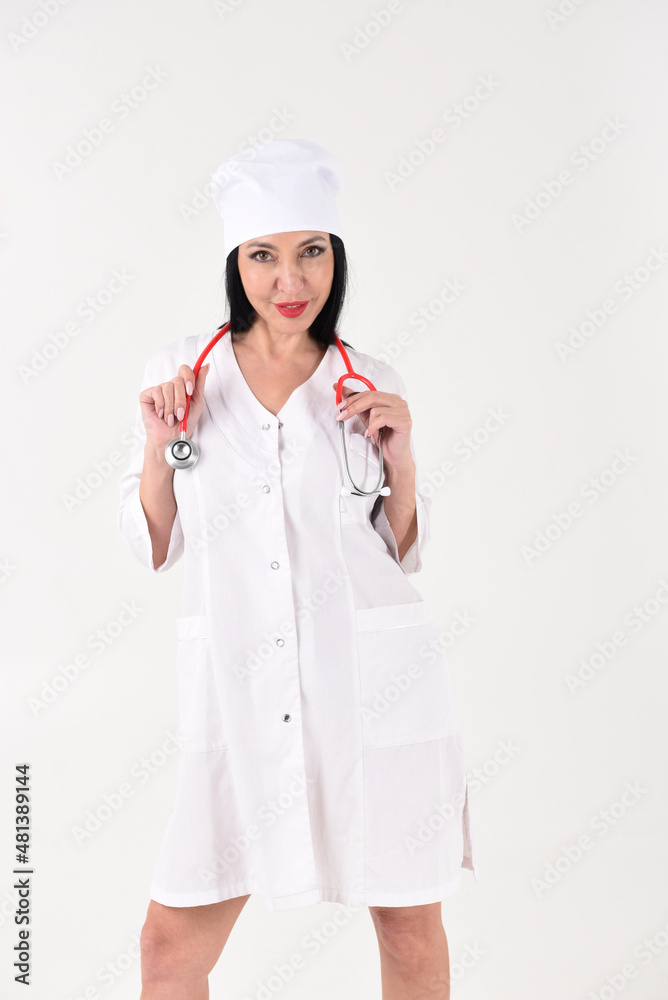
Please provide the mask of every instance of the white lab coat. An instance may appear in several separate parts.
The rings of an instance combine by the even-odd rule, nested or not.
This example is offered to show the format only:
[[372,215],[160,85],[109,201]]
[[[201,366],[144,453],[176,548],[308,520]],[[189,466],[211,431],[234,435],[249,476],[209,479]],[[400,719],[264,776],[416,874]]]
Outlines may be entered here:
[[[173,474],[177,511],[166,561],[155,571],[147,524],[139,496],[145,436],[137,404],[137,436],[130,464],[120,481],[119,527],[135,557],[154,572],[165,572],[184,555],[183,615],[176,620],[180,747],[178,788],[153,875],[151,898],[170,906],[202,905],[249,893],[262,894],[270,911],[328,901],[352,905],[413,905],[442,900],[459,886],[462,866],[477,876],[472,853],[465,758],[443,645],[430,607],[407,577],[422,568],[422,551],[428,539],[430,498],[416,488],[418,538],[402,561],[380,497],[340,496],[345,478],[333,384],[346,369],[338,348],[331,345],[314,374],[294,391],[277,418],[259,402],[242,375],[227,332],[211,351],[203,411],[193,436],[202,452],[196,467]],[[211,338],[203,336],[173,341],[148,361],[141,389],[174,377],[183,361],[192,365]],[[375,487],[379,454],[358,417],[344,421],[353,478],[361,488]],[[404,383],[392,366],[349,348],[352,366],[380,389],[406,396]],[[364,383],[349,381],[347,387],[362,390]]]

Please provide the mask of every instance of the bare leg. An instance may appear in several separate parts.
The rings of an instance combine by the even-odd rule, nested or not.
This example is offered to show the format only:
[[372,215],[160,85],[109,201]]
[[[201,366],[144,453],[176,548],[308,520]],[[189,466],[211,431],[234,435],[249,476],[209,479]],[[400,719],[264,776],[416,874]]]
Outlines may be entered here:
[[450,1000],[450,974],[448,944],[441,917],[441,902],[405,907],[369,907],[378,938],[381,966],[382,1000]]
[[246,895],[207,905],[184,907],[166,906],[150,899],[145,922],[140,937],[142,989],[140,1000],[209,1000],[208,976],[219,957],[239,914],[250,896]]

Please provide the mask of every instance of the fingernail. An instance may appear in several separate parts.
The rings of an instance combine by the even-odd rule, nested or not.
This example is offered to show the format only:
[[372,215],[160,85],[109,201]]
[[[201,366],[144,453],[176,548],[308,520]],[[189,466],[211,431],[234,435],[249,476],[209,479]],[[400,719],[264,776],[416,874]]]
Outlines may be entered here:
[[186,391],[188,395],[192,395],[193,391],[193,384],[190,380],[186,384]]
[[164,408],[165,407],[161,408],[158,414],[158,418],[161,419],[162,419],[164,412]]
[[347,401],[346,399],[342,399],[339,403],[336,404],[337,408],[341,408],[346,406],[347,405]]
[[170,413],[167,418],[167,422],[170,427],[172,426],[174,422],[174,418],[173,414]]
[[185,411],[183,407],[178,407],[176,415],[178,420],[180,421],[182,420],[185,413]]

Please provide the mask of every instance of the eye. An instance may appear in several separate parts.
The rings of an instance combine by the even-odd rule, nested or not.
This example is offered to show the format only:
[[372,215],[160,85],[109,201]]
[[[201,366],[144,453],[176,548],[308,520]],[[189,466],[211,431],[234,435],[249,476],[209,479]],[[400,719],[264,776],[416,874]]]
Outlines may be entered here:
[[[306,248],[302,256],[306,256],[309,258],[314,258],[321,255],[325,252],[325,249],[315,245],[313,245]],[[258,261],[259,262],[265,262],[272,257],[268,250],[266,251],[259,250],[249,255],[249,259]],[[310,253],[307,251],[317,251],[314,253]],[[264,254],[264,257],[260,258],[260,254]]]

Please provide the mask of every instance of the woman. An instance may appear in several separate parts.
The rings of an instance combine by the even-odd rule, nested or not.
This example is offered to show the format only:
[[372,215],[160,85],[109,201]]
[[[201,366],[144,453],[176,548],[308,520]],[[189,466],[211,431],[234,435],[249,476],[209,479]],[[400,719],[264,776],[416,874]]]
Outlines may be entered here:
[[[224,219],[230,325],[195,378],[192,366],[210,339],[190,336],[158,351],[147,364],[137,419],[138,444],[121,482],[120,528],[137,558],[155,572],[164,572],[185,553],[183,616],[177,619],[180,753],[176,801],[161,846],[141,937],[143,1000],[208,997],[208,977],[249,894],[260,893],[271,910],[328,901],[369,906],[380,946],[384,998],[449,998],[449,958],[439,901],[457,889],[463,866],[473,871],[464,753],[445,657],[428,604],[407,578],[421,568],[421,551],[428,537],[428,499],[416,485],[416,466],[404,383],[393,368],[349,347],[354,370],[377,386],[375,390],[344,387],[345,407],[336,408],[334,388],[345,367],[334,334],[345,294],[346,262],[334,197],[340,186],[340,164],[327,151],[309,142],[276,140],[225,161],[214,176],[214,200]],[[175,436],[190,395],[187,434],[201,453],[195,467],[175,472],[165,459],[165,447]],[[387,495],[350,495],[341,448],[340,420],[344,423],[350,472],[360,490],[375,490],[382,447]]]

